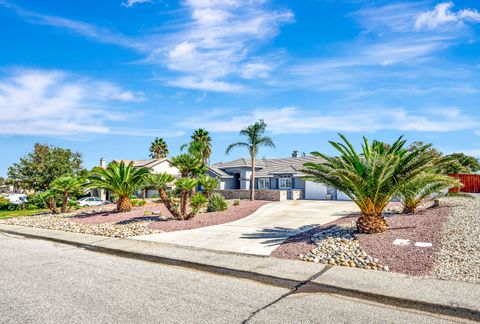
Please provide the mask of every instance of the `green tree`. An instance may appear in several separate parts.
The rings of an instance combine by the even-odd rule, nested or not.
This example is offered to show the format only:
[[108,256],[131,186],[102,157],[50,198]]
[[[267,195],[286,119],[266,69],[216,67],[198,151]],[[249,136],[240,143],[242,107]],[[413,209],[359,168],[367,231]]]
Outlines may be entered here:
[[83,187],[85,183],[84,179],[74,176],[63,176],[56,179],[51,183],[51,188],[61,194],[62,198],[61,213],[67,212],[68,205],[69,199],[71,195],[77,195]]
[[58,214],[60,213],[57,207],[57,201],[56,203],[58,193],[54,190],[49,189],[49,190],[44,191],[39,193],[37,198],[40,202],[41,200],[47,209],[48,208],[53,214]]
[[114,161],[110,163],[106,169],[100,167],[96,167],[93,169],[89,178],[89,182],[88,187],[105,189],[111,191],[114,195],[118,197],[117,206],[117,212],[127,212],[131,210],[132,206],[130,196],[132,195],[145,184],[145,179],[150,172],[148,168],[137,168],[133,167],[133,163],[125,164],[123,161],[119,162]]
[[430,146],[425,146],[409,150],[405,149],[405,140],[401,137],[391,145],[386,145],[382,142],[374,141],[371,145],[365,137],[359,154],[346,137],[340,134],[342,142],[336,142],[330,141],[330,143],[339,153],[338,158],[317,152],[311,153],[324,159],[324,163],[306,163],[304,171],[308,180],[326,184],[336,188],[351,198],[360,209],[361,215],[357,221],[357,228],[360,233],[379,233],[388,230],[388,225],[382,213],[387,204],[396,196],[404,184],[431,168],[431,155],[425,153]]
[[255,197],[254,190],[255,192],[255,161],[260,147],[265,147],[276,148],[271,138],[263,135],[265,132],[267,126],[263,119],[260,119],[258,122],[245,128],[240,131],[240,135],[244,136],[247,138],[246,142],[239,142],[231,144],[227,147],[226,152],[227,156],[234,148],[246,148],[250,154],[251,162],[250,194],[250,200],[254,201]]
[[480,171],[480,162],[474,157],[466,155],[462,153],[454,153],[446,156],[450,158],[454,161],[445,167],[444,172],[448,174],[471,173],[475,173]]
[[176,167],[180,172],[180,173],[183,178],[188,177],[193,177],[200,174],[204,173],[206,171],[206,167],[198,157],[192,154],[188,153],[184,153],[172,158],[171,161],[172,165]]
[[164,140],[163,138],[155,138],[155,139],[151,144],[150,149],[149,149],[151,154],[150,155],[151,158],[164,158],[168,156],[169,152],[167,144]]
[[14,163],[8,170],[8,176],[15,186],[26,190],[43,191],[48,189],[53,180],[65,175],[73,175],[82,170],[82,155],[77,152],[73,152],[69,149],[36,143],[33,151],[22,157],[18,163]]
[[198,182],[196,179],[188,178],[181,178],[177,180],[175,184],[177,188],[179,188],[181,192],[180,197],[180,213],[183,219],[188,219],[194,216],[194,213],[187,213],[187,205],[189,201],[189,196],[190,194],[198,184]]

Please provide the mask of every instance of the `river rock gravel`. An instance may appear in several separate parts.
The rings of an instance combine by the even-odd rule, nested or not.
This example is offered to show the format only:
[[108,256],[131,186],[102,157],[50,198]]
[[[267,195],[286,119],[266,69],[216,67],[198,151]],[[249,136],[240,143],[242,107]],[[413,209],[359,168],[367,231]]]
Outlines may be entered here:
[[445,199],[452,207],[452,211],[445,223],[443,228],[442,243],[441,248],[437,255],[437,259],[433,275],[438,278],[449,280],[456,280],[476,283],[480,283],[480,195],[471,195],[475,198],[462,198],[458,197]]
[[366,269],[389,271],[388,266],[381,264],[379,260],[369,255],[360,245],[354,234],[356,230],[355,222],[338,225],[312,235],[312,239],[317,247],[312,248],[307,254],[300,254],[299,258],[302,260],[312,262],[332,265],[336,265]]

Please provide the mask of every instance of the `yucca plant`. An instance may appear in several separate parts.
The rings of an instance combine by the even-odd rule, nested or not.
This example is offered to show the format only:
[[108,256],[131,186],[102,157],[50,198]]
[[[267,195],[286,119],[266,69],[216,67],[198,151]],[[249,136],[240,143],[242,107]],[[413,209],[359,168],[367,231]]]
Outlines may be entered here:
[[187,219],[193,217],[194,215],[193,213],[187,214],[187,205],[189,200],[189,196],[192,190],[198,185],[198,181],[196,179],[188,178],[181,178],[176,181],[175,185],[181,190],[180,199],[180,213],[183,219]]
[[146,168],[135,168],[132,163],[127,164],[123,161],[119,162],[114,161],[109,164],[107,168],[97,167],[93,169],[89,178],[89,182],[88,186],[92,188],[99,188],[108,190],[118,197],[117,204],[117,212],[126,212],[131,211],[132,207],[130,196],[143,186],[146,176],[151,172]]
[[71,194],[79,192],[85,183],[84,179],[74,176],[68,175],[55,179],[50,186],[50,188],[58,192],[62,195],[61,213],[67,212],[69,201]]
[[426,171],[430,166],[430,157],[424,153],[430,146],[425,146],[411,150],[405,149],[405,140],[401,137],[391,145],[376,141],[371,144],[364,137],[361,153],[358,153],[346,137],[340,134],[342,142],[329,142],[339,153],[339,157],[333,157],[317,152],[311,153],[324,159],[325,163],[305,163],[305,172],[307,180],[323,183],[336,188],[351,198],[360,209],[361,215],[357,221],[357,230],[361,233],[379,233],[388,230],[388,225],[382,214],[383,211],[392,198],[396,196],[404,184]]
[[215,189],[217,189],[220,183],[220,179],[219,178],[215,178],[205,175],[201,175],[198,180],[199,180],[200,185],[203,187],[205,196],[208,198]]
[[161,173],[157,174],[150,174],[146,177],[145,182],[145,186],[148,188],[152,188],[158,191],[159,195],[163,202],[166,208],[167,208],[174,218],[178,219],[182,218],[179,213],[178,208],[166,191],[166,186],[174,182],[175,177],[167,173]]

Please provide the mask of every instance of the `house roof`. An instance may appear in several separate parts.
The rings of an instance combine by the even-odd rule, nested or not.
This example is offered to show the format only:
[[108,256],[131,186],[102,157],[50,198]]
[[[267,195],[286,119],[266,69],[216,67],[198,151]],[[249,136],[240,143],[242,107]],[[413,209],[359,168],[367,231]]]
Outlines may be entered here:
[[167,158],[151,158],[153,159],[141,160],[113,160],[118,163],[123,162],[127,164],[129,163],[133,163],[133,166],[136,167],[143,167],[150,168],[155,166],[165,161],[169,161],[168,160]]
[[[272,159],[260,159],[256,161],[256,177],[274,177],[275,175],[286,174],[297,176],[301,176],[304,174],[300,171],[303,169],[303,165],[308,162],[321,163],[326,162],[323,158],[311,156],[307,156],[303,157],[280,158]],[[210,168],[211,171],[217,174],[221,177],[231,177],[228,173],[228,169],[242,168],[244,167],[251,168],[251,159],[242,158],[230,162],[213,164]]]

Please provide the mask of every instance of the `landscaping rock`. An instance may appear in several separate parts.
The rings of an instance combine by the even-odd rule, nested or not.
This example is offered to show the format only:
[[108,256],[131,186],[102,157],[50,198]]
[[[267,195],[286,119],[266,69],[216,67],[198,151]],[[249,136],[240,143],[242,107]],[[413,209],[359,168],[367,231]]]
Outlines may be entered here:
[[354,222],[342,225],[338,225],[328,229],[323,230],[313,235],[312,240],[316,243],[316,248],[311,249],[308,253],[298,256],[301,260],[331,265],[337,265],[351,267],[356,267],[364,269],[381,270],[388,271],[389,268],[379,263],[379,260],[370,256],[363,250],[355,236],[356,226]]

